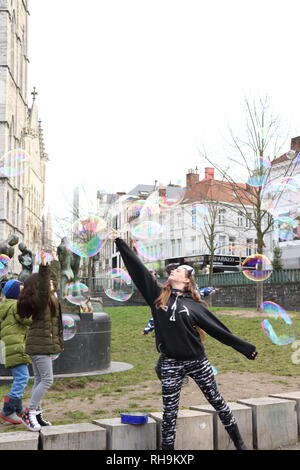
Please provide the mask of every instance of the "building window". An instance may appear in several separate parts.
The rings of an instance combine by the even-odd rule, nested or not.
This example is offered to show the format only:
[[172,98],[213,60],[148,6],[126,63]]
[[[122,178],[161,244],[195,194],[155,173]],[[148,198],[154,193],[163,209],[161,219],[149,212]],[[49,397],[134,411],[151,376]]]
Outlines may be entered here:
[[247,213],[247,218],[246,216],[245,224],[246,228],[250,228],[252,227],[251,216],[253,216],[249,213]]
[[242,212],[238,212],[238,218],[237,223],[238,227],[243,227],[243,225],[244,219],[243,214]]
[[254,249],[253,243],[253,239],[247,239],[246,256],[250,256],[250,255],[254,254],[254,252],[253,247]]
[[229,237],[229,243],[228,252],[230,255],[234,255],[235,253],[235,245],[236,241],[235,237]]
[[224,209],[219,209],[218,214],[218,215],[219,224],[224,224],[225,222],[225,216],[226,210]]
[[171,240],[171,257],[175,257],[175,240]]
[[226,254],[226,236],[224,235],[219,235],[219,241],[218,245],[217,254],[224,255],[222,254]]

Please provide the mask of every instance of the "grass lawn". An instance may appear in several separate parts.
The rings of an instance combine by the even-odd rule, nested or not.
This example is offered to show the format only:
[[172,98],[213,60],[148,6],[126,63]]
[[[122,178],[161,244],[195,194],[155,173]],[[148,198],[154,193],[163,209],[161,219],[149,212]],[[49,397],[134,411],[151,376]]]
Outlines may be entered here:
[[[111,396],[117,396],[121,393],[124,386],[133,386],[143,383],[148,380],[153,380],[157,379],[154,369],[155,362],[159,358],[155,346],[154,333],[143,337],[142,332],[150,317],[149,307],[116,307],[104,309],[111,316],[112,324],[111,361],[131,363],[134,367],[132,369],[122,372],[91,377],[81,377],[69,379],[57,379],[45,397],[55,400],[61,400],[78,396],[93,400],[94,395]],[[291,345],[277,346],[265,335],[261,327],[262,317],[245,318],[241,315],[222,315],[218,313],[220,307],[211,309],[222,322],[235,334],[255,345],[259,353],[255,361],[248,360],[242,355],[231,348],[206,335],[205,346],[207,356],[211,363],[221,372],[249,372],[254,374],[260,372],[283,376],[293,376],[300,375],[300,364],[293,364],[291,356],[294,351]],[[297,334],[297,339],[300,339],[300,313],[291,312],[296,315],[293,319]],[[9,391],[9,385],[0,385],[1,397]],[[29,399],[32,382],[31,380],[25,395],[25,401]],[[94,383],[93,388],[85,389],[86,383]]]

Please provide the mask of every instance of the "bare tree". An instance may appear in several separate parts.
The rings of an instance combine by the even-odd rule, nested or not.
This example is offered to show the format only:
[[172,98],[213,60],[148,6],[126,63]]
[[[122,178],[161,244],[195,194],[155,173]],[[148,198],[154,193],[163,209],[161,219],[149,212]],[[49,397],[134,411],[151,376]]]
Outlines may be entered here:
[[[264,184],[271,181],[272,175],[272,162],[279,156],[282,151],[282,147],[286,140],[280,134],[280,130],[281,124],[279,118],[272,115],[269,108],[268,99],[261,100],[251,102],[245,98],[246,114],[245,139],[239,139],[230,128],[231,140],[233,147],[238,154],[238,158],[229,157],[231,168],[236,168],[241,175],[242,171],[246,176],[244,183],[238,183],[229,171],[211,159],[205,152],[201,152],[201,156],[208,162],[221,174],[223,179],[228,183],[236,199],[240,205],[239,209],[243,215],[255,228],[256,232],[257,254],[263,254],[265,246],[264,239],[266,235],[272,228],[273,222],[273,218],[271,214],[263,208],[262,199],[262,193]],[[263,282],[257,282],[257,295],[256,302],[258,311],[263,300]],[[291,174],[293,169],[292,161],[286,169],[282,177],[286,176]]]

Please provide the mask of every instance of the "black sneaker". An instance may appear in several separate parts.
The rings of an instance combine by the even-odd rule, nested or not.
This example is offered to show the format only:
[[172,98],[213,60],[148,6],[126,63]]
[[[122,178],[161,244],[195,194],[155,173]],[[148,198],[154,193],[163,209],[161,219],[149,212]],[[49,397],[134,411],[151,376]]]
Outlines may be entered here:
[[40,426],[51,426],[52,424],[52,423],[44,419],[42,414],[43,410],[37,410],[36,416],[37,422],[38,422]]

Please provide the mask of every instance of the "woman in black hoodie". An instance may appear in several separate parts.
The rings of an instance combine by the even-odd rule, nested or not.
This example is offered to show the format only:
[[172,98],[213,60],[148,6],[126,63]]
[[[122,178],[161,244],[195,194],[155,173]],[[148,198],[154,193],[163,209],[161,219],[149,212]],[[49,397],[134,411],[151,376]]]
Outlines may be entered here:
[[232,334],[229,329],[212,314],[201,299],[196,287],[193,268],[186,265],[180,266],[170,273],[168,285],[164,287],[160,286],[142,262],[119,235],[118,231],[113,231],[110,237],[114,240],[130,276],[146,301],[151,308],[154,321],[157,349],[161,356],[162,393],[163,403],[162,436],[162,450],[174,449],[177,416],[179,407],[180,392],[183,380],[186,375],[191,377],[197,384],[209,402],[216,410],[237,450],[247,450],[240,435],[235,418],[227,404],[219,393],[211,366],[206,357],[201,338],[206,333],[243,354],[249,359],[255,359],[257,354],[255,346]]

